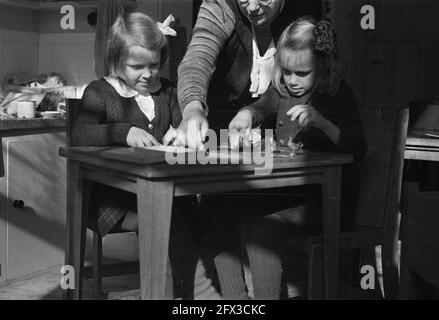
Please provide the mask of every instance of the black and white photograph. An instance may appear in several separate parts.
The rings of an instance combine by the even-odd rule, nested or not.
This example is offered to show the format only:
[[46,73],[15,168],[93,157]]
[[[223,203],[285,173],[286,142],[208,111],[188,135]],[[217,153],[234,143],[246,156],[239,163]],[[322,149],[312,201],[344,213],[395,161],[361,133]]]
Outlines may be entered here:
[[439,300],[439,33],[438,0],[0,0],[0,300],[163,300],[166,304],[151,304],[167,318],[220,318],[232,315],[266,320],[304,300]]

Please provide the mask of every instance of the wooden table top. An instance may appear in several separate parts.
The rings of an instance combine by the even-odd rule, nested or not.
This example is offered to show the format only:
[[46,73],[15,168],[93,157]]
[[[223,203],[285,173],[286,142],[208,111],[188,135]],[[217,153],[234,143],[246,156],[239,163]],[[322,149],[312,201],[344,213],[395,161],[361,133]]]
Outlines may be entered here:
[[426,137],[424,136],[408,135],[406,140],[405,153],[405,159],[416,160],[435,161],[439,161],[439,138]]
[[[142,163],[140,159],[147,157],[151,157],[151,151],[139,148],[119,147],[60,147],[59,154],[72,160],[87,164],[104,167],[148,178],[159,178],[189,176],[211,174],[246,172],[255,171],[255,168],[262,168],[263,165],[251,164],[218,164],[220,163],[204,165],[199,163],[191,164],[179,164],[171,165],[165,162],[165,154],[163,153],[153,155],[152,163]],[[307,151],[302,151],[293,157],[286,156],[290,152],[281,150],[281,156],[275,154],[273,157],[273,171],[328,166],[347,164],[353,162],[353,155]],[[113,151],[119,154],[125,152],[124,158],[115,159],[108,155]]]
[[439,138],[430,137],[422,136],[408,135],[406,141],[406,146],[411,147],[411,146],[424,147],[433,147],[439,148]]

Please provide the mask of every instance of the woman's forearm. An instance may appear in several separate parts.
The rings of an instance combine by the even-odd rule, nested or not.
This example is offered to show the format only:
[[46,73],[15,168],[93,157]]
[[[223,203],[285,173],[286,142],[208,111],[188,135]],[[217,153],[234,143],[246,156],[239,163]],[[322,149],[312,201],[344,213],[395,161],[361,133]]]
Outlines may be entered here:
[[196,100],[205,105],[210,80],[215,70],[217,59],[224,44],[234,29],[235,19],[233,12],[229,7],[224,0],[217,0],[213,1],[204,1],[200,8],[193,34],[189,47],[178,69],[178,99],[181,109],[184,110],[185,106],[192,101]]

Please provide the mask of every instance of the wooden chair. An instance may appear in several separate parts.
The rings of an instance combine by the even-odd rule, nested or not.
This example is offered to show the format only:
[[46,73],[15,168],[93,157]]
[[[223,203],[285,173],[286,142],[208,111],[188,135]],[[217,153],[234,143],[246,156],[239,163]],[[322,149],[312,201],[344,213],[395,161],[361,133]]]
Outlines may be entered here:
[[[408,124],[408,109],[379,108],[361,110],[365,134],[368,144],[368,153],[360,163],[361,177],[361,185],[357,208],[355,224],[351,231],[342,233],[340,237],[340,257],[344,259],[344,253],[357,251],[361,249],[371,248],[381,244],[381,258],[382,262],[384,294],[386,299],[395,299],[398,295],[398,266],[397,249],[399,230],[399,204],[401,189],[405,142]],[[306,241],[309,254],[308,277],[308,299],[322,299],[322,254],[321,237],[307,237]],[[302,241],[294,239],[288,244],[297,246]],[[352,254],[351,259],[356,255]]]
[[[437,232],[439,224],[437,213],[439,206],[439,191],[421,191],[419,183],[407,181],[403,185],[401,202],[402,208],[402,241],[400,271],[400,282],[399,299],[429,299],[433,298],[437,299],[439,295],[438,266],[437,251],[439,247],[439,237]],[[435,294],[427,292],[428,287],[431,287],[432,291],[436,291]],[[425,289],[422,288],[422,283],[425,283]]]
[[[138,261],[103,265],[102,262],[102,236],[90,225],[86,225],[93,233],[93,242],[92,247],[93,263],[92,267],[84,267],[84,277],[88,279],[92,278],[93,295],[96,297],[102,297],[105,295],[102,291],[102,277],[114,276],[128,274],[139,273],[139,265]],[[81,101],[80,99],[66,99],[66,116],[67,132],[66,147],[70,146],[70,137],[71,135],[73,122],[77,115]],[[85,202],[89,204],[91,199],[86,196]],[[117,230],[111,233],[119,233],[124,232]],[[83,215],[88,218],[88,211]],[[90,209],[88,204],[85,208]]]
[[[439,222],[437,211],[439,207],[439,161],[427,161],[424,157],[430,153],[434,154],[434,149],[429,152],[425,150],[411,151],[411,153],[416,153],[416,157],[409,156],[405,161],[401,203],[402,220],[401,225],[401,233],[400,286],[400,299],[437,299],[439,295],[439,279],[437,255],[431,254],[439,249],[439,238],[438,234]],[[429,105],[437,105],[439,102],[437,96],[431,100],[416,100],[410,102],[409,134],[422,136],[419,127],[423,125],[417,120],[426,112],[430,119],[435,119],[434,113],[430,114]]]

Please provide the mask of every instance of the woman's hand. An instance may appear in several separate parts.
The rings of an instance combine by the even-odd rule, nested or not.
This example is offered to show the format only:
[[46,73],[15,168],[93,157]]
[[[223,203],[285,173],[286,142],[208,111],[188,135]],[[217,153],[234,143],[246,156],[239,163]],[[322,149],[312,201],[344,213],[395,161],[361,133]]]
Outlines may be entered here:
[[155,138],[150,134],[144,130],[136,127],[131,127],[127,135],[126,140],[128,146],[133,147],[147,147],[151,146],[160,145],[159,144]]
[[340,130],[337,126],[327,119],[311,105],[296,105],[289,110],[286,114],[291,117],[291,121],[295,121],[297,118],[299,126],[303,128],[310,127],[314,127],[319,129],[325,133],[329,138],[334,145],[338,144],[340,136]]
[[[173,143],[173,145],[180,146],[188,146],[189,148],[198,149],[203,146],[203,141],[205,140],[209,127],[206,115],[201,103],[202,102],[197,101],[193,101],[184,108],[183,114],[183,118],[177,130],[177,133]],[[164,141],[164,144],[169,143],[169,141]]]
[[253,117],[252,113],[248,110],[243,110],[238,112],[229,124],[229,144],[231,149],[235,149],[239,147],[240,140],[242,139],[244,146],[251,146],[251,130],[253,122]]

